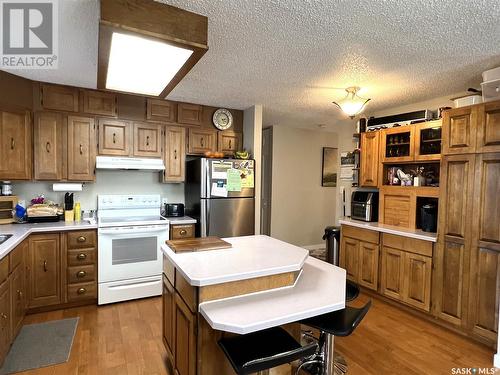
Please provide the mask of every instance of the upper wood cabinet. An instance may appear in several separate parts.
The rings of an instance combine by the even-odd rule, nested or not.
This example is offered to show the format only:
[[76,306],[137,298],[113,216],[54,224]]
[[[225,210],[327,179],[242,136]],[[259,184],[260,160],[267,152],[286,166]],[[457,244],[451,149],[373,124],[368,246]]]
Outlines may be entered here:
[[203,118],[203,108],[201,105],[185,103],[178,103],[177,108],[178,113],[177,122],[183,124],[194,125],[198,126],[202,124]]
[[55,112],[36,112],[34,120],[34,178],[38,180],[61,180],[65,177],[63,171],[66,158],[64,154],[66,144],[63,133],[64,128],[63,115]]
[[233,156],[235,152],[242,149],[242,135],[243,134],[229,131],[223,131],[217,133],[218,141],[218,151],[223,152],[227,156]]
[[477,128],[476,145],[476,152],[482,153],[487,152],[500,152],[500,101],[481,104],[478,108],[479,112]]
[[109,119],[101,119],[98,120],[99,145],[98,150],[99,155],[122,156],[126,156],[130,155],[131,133],[131,123],[124,121]]
[[183,182],[185,179],[185,157],[186,129],[182,127],[172,126],[167,126],[165,129],[165,138],[164,157],[166,169],[164,173],[164,182]]
[[2,111],[0,114],[0,180],[27,180],[31,179],[32,162],[32,131],[31,120],[29,112],[19,111],[21,112],[10,112]]
[[93,118],[72,116],[68,116],[68,124],[67,128],[68,134],[68,166],[67,179],[74,181],[95,181],[95,166],[97,142],[95,132],[95,122]]
[[147,157],[161,157],[162,147],[161,143],[162,139],[162,125],[139,123],[134,123],[134,139],[133,152],[134,156]]
[[378,187],[379,154],[379,138],[380,132],[366,132],[361,134],[361,149],[360,178],[360,185],[368,187]]
[[478,118],[478,106],[469,106],[445,111],[444,110],[442,122],[442,154],[447,155],[471,153],[475,153],[476,137],[476,130]]
[[108,116],[117,117],[117,95],[114,93],[98,91],[86,90],[82,90],[83,113],[92,114],[104,116]]
[[43,109],[56,110],[71,112],[78,112],[79,106],[78,88],[57,85],[45,84],[40,84],[40,104]]
[[208,151],[217,151],[217,132],[214,130],[208,130],[189,128],[188,150],[188,154],[203,154]]
[[175,122],[177,117],[177,106],[175,103],[165,100],[147,98],[146,118],[149,120],[153,120],[171,122]]
[[415,156],[415,161],[439,161],[441,157],[442,129],[441,124],[442,124],[441,120],[435,120],[415,125],[415,133],[414,140],[415,144],[414,148]]
[[411,126],[404,126],[392,128],[381,131],[380,138],[380,146],[381,162],[410,162],[414,160],[414,150],[415,144],[414,139],[415,131],[415,127],[410,125]]

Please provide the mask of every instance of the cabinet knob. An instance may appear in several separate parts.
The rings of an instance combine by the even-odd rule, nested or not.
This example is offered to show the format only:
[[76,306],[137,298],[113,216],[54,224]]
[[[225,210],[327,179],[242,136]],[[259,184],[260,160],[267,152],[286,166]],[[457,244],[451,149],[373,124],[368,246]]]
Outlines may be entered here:
[[179,234],[180,232],[180,235],[186,235],[187,233],[188,232],[184,229],[180,230]]
[[51,146],[50,142],[47,142],[46,145],[46,152],[49,153],[50,153]]
[[86,272],[84,271],[80,271],[76,273],[77,278],[84,278],[86,276]]
[[85,293],[86,293],[86,289],[84,288],[80,288],[77,290],[77,294],[81,295]]
[[81,243],[86,241],[86,237],[82,236],[80,236],[76,239],[78,240],[76,241]]
[[1,317],[4,319],[7,319],[8,317],[5,313],[1,313],[0,316]]
[[81,253],[77,255],[77,260],[85,260],[87,257],[88,256],[84,253]]

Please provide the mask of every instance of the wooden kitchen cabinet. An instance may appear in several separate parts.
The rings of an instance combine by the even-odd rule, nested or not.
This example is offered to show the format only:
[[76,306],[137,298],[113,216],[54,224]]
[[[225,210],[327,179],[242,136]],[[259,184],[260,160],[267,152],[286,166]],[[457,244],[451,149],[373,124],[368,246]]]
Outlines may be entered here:
[[410,125],[411,126],[404,126],[386,129],[380,132],[380,155],[381,161],[386,163],[391,162],[410,162],[414,160],[414,150],[415,144],[414,140],[415,132],[415,127]]
[[61,268],[60,263],[61,259],[59,234],[38,234],[29,236],[29,256],[30,278],[30,285],[29,308],[59,304],[62,302],[61,293]]
[[163,279],[162,307],[163,311],[162,328],[162,333],[164,344],[167,349],[167,355],[172,364],[175,369],[174,355],[175,321],[174,317],[175,309],[175,290],[164,274]]
[[441,153],[442,133],[441,120],[436,120],[417,124],[415,126],[415,133],[414,140],[415,144],[414,148],[415,156],[415,161],[439,161],[441,158]]
[[177,108],[177,123],[184,124],[200,126],[202,124],[203,116],[203,106],[195,104],[185,103],[178,103]]
[[373,290],[377,290],[378,284],[379,260],[379,246],[376,244],[360,241],[359,244],[359,267],[358,282],[360,285]]
[[214,130],[205,130],[201,129],[189,128],[188,143],[188,154],[198,155],[201,154],[201,155],[208,151],[217,151],[217,132]]
[[37,180],[62,180],[65,176],[64,170],[66,158],[64,154],[66,143],[64,140],[64,119],[62,114],[55,112],[36,112],[34,120],[34,178]]
[[[26,302],[25,271],[24,256],[23,261],[11,273],[10,277],[11,315],[11,336],[12,338],[16,337],[21,327],[26,310]],[[26,246],[20,247],[16,248],[23,252]]]
[[477,107],[479,113],[477,119],[476,152],[480,153],[491,152],[500,152],[500,101],[491,102],[485,103]]
[[382,247],[381,268],[381,293],[386,296],[400,301],[404,301],[404,276],[405,254],[403,251],[384,246]]
[[95,167],[97,142],[95,132],[95,119],[87,117],[68,116],[67,132],[68,132],[67,146],[68,150],[68,166],[67,179],[71,181],[95,181]]
[[170,228],[170,240],[182,239],[187,238],[194,238],[195,236],[195,224],[173,224]]
[[146,118],[149,120],[163,121],[173,123],[176,121],[177,115],[177,105],[173,102],[165,100],[159,99],[154,99],[148,98],[147,101]]
[[186,129],[182,127],[172,126],[167,126],[165,129],[165,138],[164,157],[166,169],[163,175],[163,182],[184,182],[185,178],[185,159]]
[[32,163],[32,130],[30,113],[26,111],[0,111],[0,180],[27,180],[31,179]]
[[415,191],[410,187],[388,186],[384,186],[380,188],[379,207],[379,222],[385,224],[409,228],[414,228],[416,219]]
[[120,156],[130,156],[131,132],[131,124],[127,121],[100,118],[98,122],[99,143],[98,150],[99,155]]
[[476,144],[476,132],[479,113],[478,110],[480,106],[467,106],[448,110],[443,112],[442,127],[442,155],[467,154],[474,153]]
[[223,153],[227,156],[234,156],[234,153],[242,149],[242,134],[234,132],[226,131],[218,132],[217,136],[218,138],[217,145],[218,143],[218,151]]
[[9,281],[10,280],[6,279],[2,282],[0,282],[0,366],[1,366],[9,350],[11,341],[11,337],[10,333],[11,327],[11,307],[10,286]]
[[359,252],[358,250],[359,246],[359,241],[355,239],[342,236],[341,246],[340,263],[341,267],[346,270],[346,277],[350,280],[356,282],[358,279],[359,260],[358,262]]
[[106,116],[117,117],[117,96],[115,93],[99,91],[87,90],[82,90],[81,93],[82,93],[83,111],[84,113],[98,115],[102,116]]
[[133,153],[134,156],[143,157],[161,157],[162,147],[161,143],[162,137],[162,126],[154,124],[134,123],[133,126],[134,130]]
[[182,299],[180,294],[176,293],[175,298],[174,314],[175,328],[174,349],[173,351],[176,375],[196,375],[196,351],[197,347],[196,342],[196,314],[192,312]]
[[432,258],[425,256],[408,252],[405,252],[405,267],[404,271],[405,277],[405,301],[406,303],[422,310],[429,311],[430,309],[431,293],[431,282],[432,262]]
[[40,104],[43,109],[64,111],[69,112],[78,112],[79,106],[79,97],[77,88],[72,87],[56,85],[42,83],[40,86]]
[[361,134],[361,145],[360,176],[360,185],[364,187],[378,187],[379,155],[379,138],[380,132],[366,132]]

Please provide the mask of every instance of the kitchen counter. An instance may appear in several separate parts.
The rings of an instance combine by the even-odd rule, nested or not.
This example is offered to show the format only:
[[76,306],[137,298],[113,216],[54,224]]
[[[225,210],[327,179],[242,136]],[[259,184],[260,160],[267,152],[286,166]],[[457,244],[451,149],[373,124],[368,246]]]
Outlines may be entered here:
[[226,238],[224,240],[232,244],[233,248],[198,252],[175,253],[166,245],[162,245],[162,251],[189,283],[193,286],[205,286],[278,274],[288,272],[293,272],[301,270],[308,256],[307,250],[264,235],[250,236]]
[[380,223],[376,222],[366,222],[352,219],[348,217],[342,217],[339,221],[340,224],[353,226],[364,229],[397,235],[418,239],[433,242],[437,242],[437,234],[430,232],[426,232],[419,229],[411,229],[398,227]]
[[77,230],[96,229],[98,224],[90,224],[87,222],[71,222],[67,223],[63,221],[58,222],[25,224],[12,224],[0,225],[0,234],[12,234],[12,236],[0,246],[0,259],[4,258],[12,250],[26,238],[33,233],[55,232]]
[[196,224],[196,219],[194,219],[188,216],[184,216],[182,217],[165,217],[166,220],[168,220],[169,224],[174,225],[192,224]]

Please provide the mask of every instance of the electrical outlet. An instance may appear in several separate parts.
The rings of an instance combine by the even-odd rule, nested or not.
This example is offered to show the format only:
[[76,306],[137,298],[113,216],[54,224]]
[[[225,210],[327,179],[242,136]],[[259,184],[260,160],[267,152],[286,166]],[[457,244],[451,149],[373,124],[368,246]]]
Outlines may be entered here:
[[168,199],[165,197],[163,197],[161,201],[162,202],[162,206],[166,204],[167,202],[168,204]]

